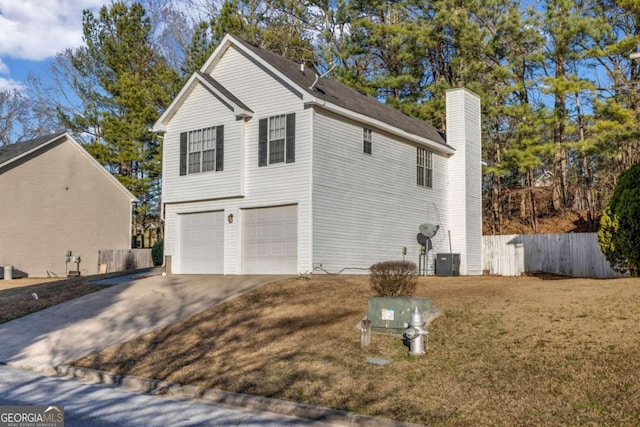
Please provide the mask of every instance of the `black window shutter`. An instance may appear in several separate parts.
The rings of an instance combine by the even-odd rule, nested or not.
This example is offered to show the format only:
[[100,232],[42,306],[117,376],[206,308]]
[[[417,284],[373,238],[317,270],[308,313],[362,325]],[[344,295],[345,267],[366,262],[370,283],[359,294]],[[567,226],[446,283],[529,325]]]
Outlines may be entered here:
[[268,123],[268,119],[266,118],[259,121],[259,145],[258,149],[259,161],[259,167],[267,166],[267,143]]
[[295,162],[295,113],[291,113],[286,115],[286,163],[291,163]]
[[187,132],[182,132],[180,135],[180,169],[179,171],[181,176],[187,174]]
[[224,126],[222,125],[216,127],[216,162],[215,171],[223,171],[224,153]]

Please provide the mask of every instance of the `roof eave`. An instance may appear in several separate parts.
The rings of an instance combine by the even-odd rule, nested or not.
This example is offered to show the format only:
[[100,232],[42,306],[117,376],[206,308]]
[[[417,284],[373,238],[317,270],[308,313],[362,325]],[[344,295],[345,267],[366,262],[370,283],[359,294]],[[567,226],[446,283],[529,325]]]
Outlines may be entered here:
[[153,132],[166,132],[166,125],[184,102],[186,96],[193,88],[194,84],[196,84],[197,74],[193,73],[187,82],[182,88],[178,94],[154,124],[152,128],[151,128]]
[[229,47],[233,46],[248,55],[259,64],[270,71],[275,76],[292,89],[305,101],[312,96],[309,92],[309,89],[300,85],[294,81],[287,75],[271,64],[260,56],[248,49],[239,41],[233,36],[227,34],[219,46],[205,64],[200,71],[204,73],[209,74],[222,55]]
[[61,133],[52,135],[50,139],[43,143],[38,145],[27,151],[19,154],[7,160],[0,165],[0,169],[1,169],[10,164],[20,159],[30,155],[35,152],[57,140],[67,135],[66,131]]
[[132,193],[111,173],[92,156],[83,146],[74,139],[67,133],[63,134],[66,136],[68,141],[72,143],[79,151],[83,155],[102,173],[121,191],[129,198],[131,203],[136,203],[140,200]]
[[192,91],[196,84],[202,84],[208,90],[216,94],[214,95],[223,100],[226,105],[231,106],[231,109],[236,118],[249,118],[253,117],[253,111],[242,107],[219,91],[219,90],[196,72],[192,75],[175,98],[155,123],[151,129],[155,133],[163,133],[167,131],[167,125]]
[[397,127],[367,116],[336,105],[318,98],[311,93],[309,88],[299,85],[275,67],[270,64],[258,55],[247,49],[231,35],[227,34],[221,43],[209,59],[201,69],[201,72],[206,73],[210,72],[224,52],[232,45],[250,55],[257,61],[267,67],[279,78],[287,84],[299,91],[302,95],[302,100],[305,104],[314,105],[334,112],[338,114],[384,130],[390,133],[424,146],[428,147],[434,151],[448,155],[455,154],[455,149],[445,143],[439,143],[430,139],[405,131]]
[[21,154],[16,156],[0,165],[0,169],[20,159],[30,155],[35,152],[63,138],[70,142],[73,146],[95,166],[124,193],[125,193],[132,203],[140,201],[130,191],[98,162],[92,155],[88,153],[86,149],[74,139],[66,132],[63,132],[52,136],[49,140]]
[[253,111],[245,108],[239,105],[234,101],[230,99],[221,92],[214,86],[207,81],[207,80],[196,74],[199,81],[202,84],[209,90],[215,93],[215,95],[224,101],[228,105],[232,107],[233,114],[238,118],[249,118],[253,117]]
[[222,56],[231,45],[237,45],[234,38],[230,34],[226,34],[223,38],[218,46],[200,69],[200,73],[201,72],[205,74],[210,74],[211,71]]
[[305,99],[306,104],[312,105],[368,125],[385,131],[391,134],[421,145],[425,146],[434,151],[446,155],[453,155],[456,151],[453,147],[432,140],[403,130],[395,126],[393,126],[381,121],[345,108],[317,98]]

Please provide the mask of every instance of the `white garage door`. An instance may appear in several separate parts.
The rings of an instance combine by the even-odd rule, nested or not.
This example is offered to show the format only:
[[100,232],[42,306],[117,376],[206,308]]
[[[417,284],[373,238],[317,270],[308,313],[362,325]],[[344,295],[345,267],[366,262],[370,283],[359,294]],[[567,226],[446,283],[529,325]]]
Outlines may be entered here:
[[224,274],[224,211],[204,212],[178,215],[178,241],[177,262],[174,271],[178,274]]
[[243,210],[242,216],[243,226],[242,238],[243,244],[243,274],[297,274],[297,205],[285,206]]

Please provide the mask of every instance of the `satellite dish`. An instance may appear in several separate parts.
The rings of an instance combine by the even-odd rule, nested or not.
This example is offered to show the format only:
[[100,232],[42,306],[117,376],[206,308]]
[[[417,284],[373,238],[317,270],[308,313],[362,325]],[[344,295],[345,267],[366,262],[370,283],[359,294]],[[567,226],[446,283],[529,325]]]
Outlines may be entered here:
[[417,236],[417,241],[420,245],[425,246],[427,245],[428,238],[421,233],[418,233]]
[[417,241],[423,248],[423,250],[432,250],[433,248],[432,240],[421,233],[417,233]]
[[430,224],[428,223],[424,223],[419,226],[420,233],[426,237],[431,238],[436,234],[439,229],[439,225]]

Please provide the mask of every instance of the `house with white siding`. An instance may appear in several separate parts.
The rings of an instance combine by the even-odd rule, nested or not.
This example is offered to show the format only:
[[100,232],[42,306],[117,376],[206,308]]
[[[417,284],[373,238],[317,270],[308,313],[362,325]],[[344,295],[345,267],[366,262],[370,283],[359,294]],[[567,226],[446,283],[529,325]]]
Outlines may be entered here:
[[12,277],[65,277],[69,271],[79,271],[80,275],[98,274],[99,251],[106,249],[130,249],[131,240],[132,204],[138,200],[110,173],[67,133],[62,132],[0,147],[0,192],[2,199],[0,206],[0,222],[2,233],[0,240],[0,266],[12,266]]
[[416,239],[421,224],[430,223],[440,226],[428,256],[429,274],[436,253],[460,253],[460,274],[481,274],[481,156],[479,96],[463,88],[448,91],[446,97],[446,136],[429,124],[401,112],[313,70],[227,34],[203,67],[193,75],[153,127],[163,138],[163,176],[162,203],[165,222],[165,262],[168,271],[175,274],[290,274],[332,272],[363,273],[375,262],[406,259],[418,263],[420,251]]

